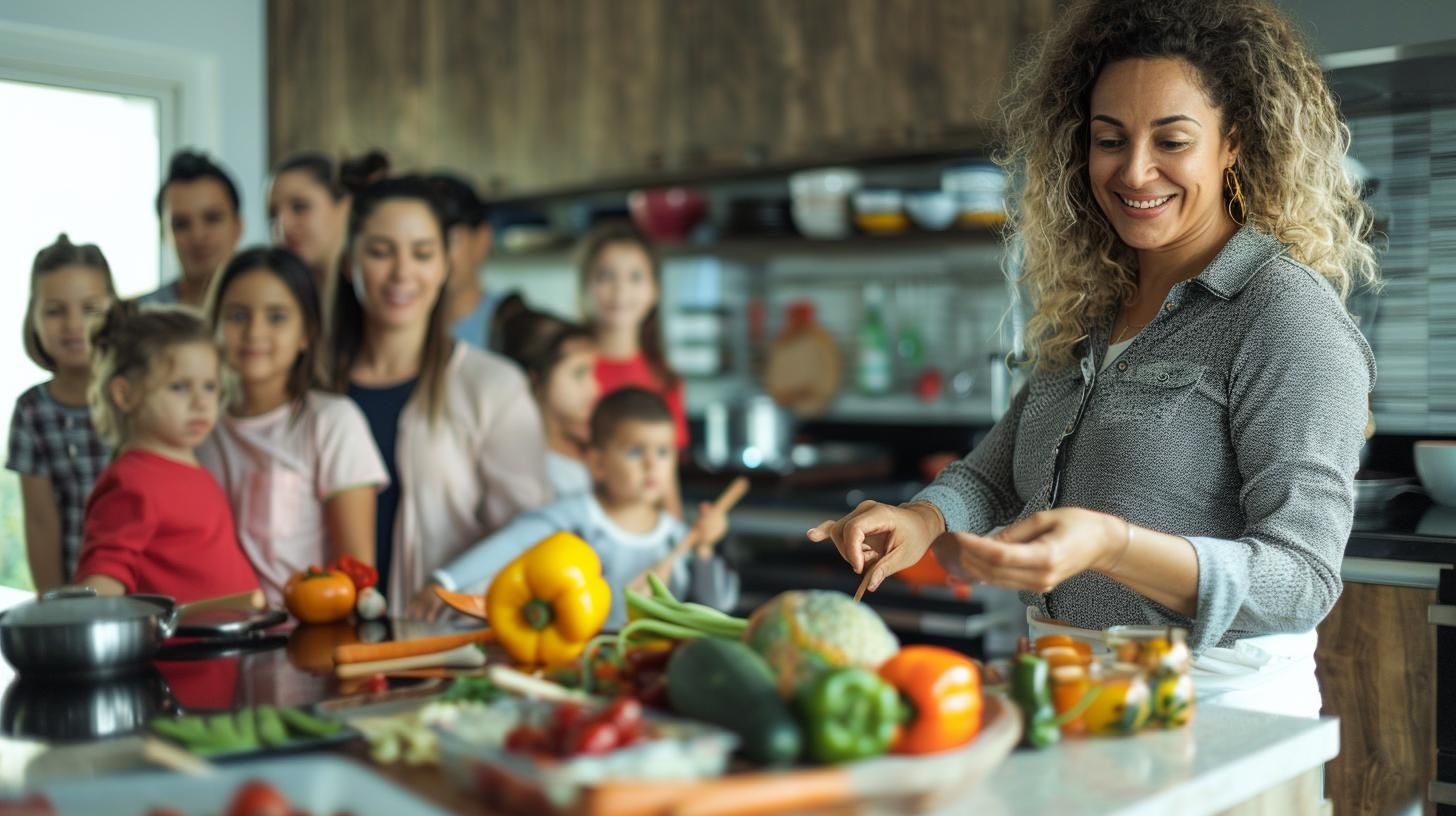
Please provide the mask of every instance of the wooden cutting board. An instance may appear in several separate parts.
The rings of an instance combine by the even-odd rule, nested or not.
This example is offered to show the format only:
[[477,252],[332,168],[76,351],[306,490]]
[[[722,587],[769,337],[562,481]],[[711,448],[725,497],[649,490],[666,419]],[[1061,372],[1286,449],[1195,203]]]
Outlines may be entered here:
[[969,792],[1003,762],[1020,739],[1022,727],[1019,709],[999,694],[986,694],[983,728],[975,740],[959,750],[924,756],[889,756],[826,768],[735,774],[700,782],[611,782],[592,788],[579,811],[585,816],[752,816],[770,813],[816,811],[853,807],[856,813],[883,814],[919,813],[948,802]]
[[840,388],[842,363],[840,352],[832,334],[821,325],[812,321],[786,332],[775,339],[769,349],[763,377],[765,390],[780,405],[802,418],[822,416]]

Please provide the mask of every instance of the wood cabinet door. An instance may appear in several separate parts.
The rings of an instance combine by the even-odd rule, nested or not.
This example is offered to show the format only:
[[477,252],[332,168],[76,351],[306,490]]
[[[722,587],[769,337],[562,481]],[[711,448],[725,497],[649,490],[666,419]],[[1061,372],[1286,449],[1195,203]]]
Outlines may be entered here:
[[1323,714],[1341,718],[1341,753],[1326,766],[1325,796],[1333,802],[1335,814],[1392,814],[1413,802],[1425,802],[1428,783],[1435,777],[1435,698],[1436,660],[1434,627],[1427,622],[1427,607],[1437,602],[1436,590],[1347,582],[1340,600],[1318,629],[1317,672],[1323,698]]
[[299,149],[321,149],[332,154],[384,147],[400,166],[459,168],[493,192],[517,194],[743,169],[983,147],[1018,48],[1050,22],[1054,0],[419,0],[269,0],[270,146],[274,162]]

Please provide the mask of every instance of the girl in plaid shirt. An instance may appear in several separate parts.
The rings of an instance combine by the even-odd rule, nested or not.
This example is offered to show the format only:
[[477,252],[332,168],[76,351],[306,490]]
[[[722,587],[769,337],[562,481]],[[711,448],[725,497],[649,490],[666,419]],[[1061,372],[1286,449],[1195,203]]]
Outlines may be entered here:
[[96,245],[74,245],[64,233],[54,243],[37,252],[32,268],[29,306],[23,328],[24,347],[32,362],[53,374],[52,379],[27,390],[17,400],[12,416],[6,467],[19,475],[22,493],[28,561],[34,583],[38,591],[50,590],[68,581],[75,570],[81,547],[85,501],[109,457],[109,450],[93,428],[85,396],[91,379],[88,322],[105,312],[116,295],[107,261]]

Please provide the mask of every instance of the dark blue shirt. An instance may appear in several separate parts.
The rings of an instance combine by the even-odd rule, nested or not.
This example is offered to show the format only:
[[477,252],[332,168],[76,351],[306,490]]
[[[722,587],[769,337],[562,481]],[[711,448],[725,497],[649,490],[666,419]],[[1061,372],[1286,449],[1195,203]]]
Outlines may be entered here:
[[350,384],[347,395],[361,408],[385,463],[390,481],[388,488],[378,494],[376,502],[376,566],[379,576],[379,585],[383,591],[388,592],[392,554],[393,535],[401,491],[396,448],[400,417],[418,381],[416,377],[401,384],[378,388]]

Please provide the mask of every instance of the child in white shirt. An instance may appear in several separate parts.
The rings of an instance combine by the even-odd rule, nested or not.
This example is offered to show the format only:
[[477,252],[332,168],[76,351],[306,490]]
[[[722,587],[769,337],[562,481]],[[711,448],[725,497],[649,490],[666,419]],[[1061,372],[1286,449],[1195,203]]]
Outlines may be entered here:
[[[605,627],[618,628],[627,623],[624,590],[638,576],[660,564],[688,531],[682,522],[664,510],[663,501],[676,477],[677,452],[673,417],[661,397],[643,389],[627,388],[604,397],[593,411],[587,461],[595,486],[591,493],[564,497],[536,511],[527,512],[432,575],[433,581],[449,589],[483,593],[498,572],[536,543],[557,531],[571,531],[593,546],[602,561],[604,575],[612,591],[612,608]],[[693,552],[675,562],[668,585],[676,596],[729,611],[738,603],[739,576],[713,548],[726,532],[726,517],[705,502],[696,523],[702,541]],[[437,614],[441,605],[429,586],[416,600],[411,611],[430,618]]]
[[281,604],[283,587],[294,573],[349,555],[368,565],[375,563],[375,501],[377,492],[389,483],[388,474],[361,410],[349,398],[312,388],[323,334],[321,305],[312,273],[302,260],[285,248],[251,248],[234,257],[217,279],[208,308],[209,320],[221,343],[224,362],[240,387],[214,432],[197,451],[198,460],[217,478],[232,506],[238,537],[271,602]]

